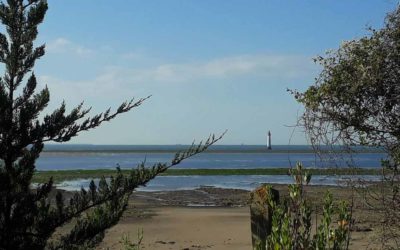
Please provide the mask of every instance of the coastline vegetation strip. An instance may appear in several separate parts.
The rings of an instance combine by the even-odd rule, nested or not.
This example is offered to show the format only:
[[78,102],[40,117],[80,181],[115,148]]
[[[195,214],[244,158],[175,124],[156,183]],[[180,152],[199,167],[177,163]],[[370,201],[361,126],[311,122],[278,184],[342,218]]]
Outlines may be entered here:
[[[161,175],[164,176],[186,176],[201,175],[205,176],[208,175],[285,175],[289,173],[289,168],[259,168],[257,169],[170,169]],[[103,169],[87,170],[78,169],[74,170],[63,170],[41,171],[36,172],[33,178],[33,182],[38,183],[42,183],[47,181],[52,177],[54,182],[57,183],[68,180],[85,179],[99,178],[103,176],[108,177],[115,174],[117,170],[111,169]],[[318,168],[320,169],[311,168],[306,170],[313,175],[380,175],[382,170],[379,168],[370,169],[354,168]],[[121,171],[125,174],[129,174],[130,170],[128,169],[124,169]]]

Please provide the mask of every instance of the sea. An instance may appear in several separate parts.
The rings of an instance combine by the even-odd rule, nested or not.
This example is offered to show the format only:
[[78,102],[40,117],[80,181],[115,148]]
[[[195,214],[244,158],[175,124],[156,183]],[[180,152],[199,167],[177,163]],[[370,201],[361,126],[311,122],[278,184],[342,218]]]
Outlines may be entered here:
[[[315,153],[311,146],[303,145],[278,145],[269,150],[263,145],[213,145],[207,151],[187,159],[173,168],[198,169],[243,169],[266,168],[287,168],[294,167],[297,162],[301,162],[305,168],[345,167],[352,166],[363,168],[378,168],[382,159],[388,158],[386,154],[380,149],[361,148],[354,148],[355,154],[343,154],[339,148],[323,148],[324,151],[330,151],[334,153],[320,155]],[[160,162],[165,163],[171,162],[176,152],[186,149],[188,145],[90,145],[52,144],[47,146],[35,164],[38,171],[51,170],[102,169],[114,169],[118,166],[123,169],[134,168],[143,161],[147,167]],[[161,191],[194,189],[204,186],[251,190],[263,183],[278,184],[285,184],[292,183],[292,178],[287,175],[227,175],[223,176],[160,176],[149,182],[147,186],[138,188],[143,191]],[[351,179],[358,178],[369,180],[379,180],[379,176],[313,176],[311,185],[340,185]],[[90,180],[81,179],[59,183],[58,187],[67,190],[75,190],[88,187]]]

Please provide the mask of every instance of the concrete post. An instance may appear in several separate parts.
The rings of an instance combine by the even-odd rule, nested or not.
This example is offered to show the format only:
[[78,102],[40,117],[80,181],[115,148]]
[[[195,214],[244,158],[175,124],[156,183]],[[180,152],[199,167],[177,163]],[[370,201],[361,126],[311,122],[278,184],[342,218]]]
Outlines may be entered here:
[[[278,203],[279,201],[279,192],[276,190],[266,185],[263,185],[251,192],[250,206],[251,222],[252,244],[252,250],[266,250],[266,240],[267,236],[271,233],[272,217],[272,213],[271,208],[268,203],[268,195],[271,193],[272,195],[272,200]],[[269,193],[269,188],[271,191]]]

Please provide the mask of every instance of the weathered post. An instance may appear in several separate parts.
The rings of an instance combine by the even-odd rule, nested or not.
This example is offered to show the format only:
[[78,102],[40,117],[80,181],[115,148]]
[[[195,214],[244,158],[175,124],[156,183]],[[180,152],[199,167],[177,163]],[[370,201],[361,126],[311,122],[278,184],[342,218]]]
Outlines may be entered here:
[[[266,185],[263,185],[251,192],[250,203],[251,224],[252,242],[252,246],[253,250],[266,250],[266,240],[267,236],[271,233],[272,215],[273,212],[269,204],[268,200],[271,199],[276,202],[280,201],[279,200],[279,192],[270,186]],[[273,197],[267,197],[271,195]]]

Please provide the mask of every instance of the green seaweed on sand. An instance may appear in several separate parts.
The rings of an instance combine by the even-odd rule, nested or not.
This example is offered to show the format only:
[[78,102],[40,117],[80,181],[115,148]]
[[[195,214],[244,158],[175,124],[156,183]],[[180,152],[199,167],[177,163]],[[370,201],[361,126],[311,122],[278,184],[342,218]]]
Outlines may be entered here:
[[[187,176],[200,175],[204,176],[209,175],[285,175],[289,173],[289,168],[260,168],[256,169],[169,169],[160,176]],[[77,169],[75,170],[65,170],[43,171],[37,171],[33,178],[33,182],[37,183],[46,180],[50,177],[53,177],[53,181],[57,183],[68,180],[99,178],[103,176],[108,177],[115,174],[115,170],[111,169],[101,169],[87,170]],[[379,175],[381,170],[381,169],[341,168],[311,168],[307,170],[313,175]],[[130,170],[122,170],[122,174],[128,174]]]

